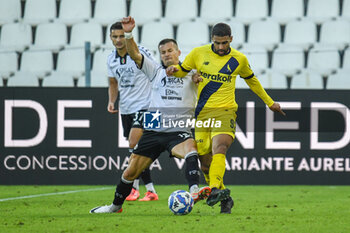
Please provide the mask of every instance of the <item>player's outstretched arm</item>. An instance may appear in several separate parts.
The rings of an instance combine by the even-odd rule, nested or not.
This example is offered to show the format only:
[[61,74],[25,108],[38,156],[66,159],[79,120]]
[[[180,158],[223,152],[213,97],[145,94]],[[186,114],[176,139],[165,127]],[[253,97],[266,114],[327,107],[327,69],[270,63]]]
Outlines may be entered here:
[[135,62],[138,66],[141,66],[142,60],[142,56],[135,41],[134,40],[132,34],[132,30],[134,29],[135,25],[135,19],[130,16],[126,17],[125,16],[122,20],[122,24],[124,32],[125,38],[127,51],[130,56]]
[[239,75],[242,77],[246,77],[244,79],[247,84],[250,88],[259,98],[263,100],[265,104],[269,107],[271,111],[278,112],[285,116],[287,115],[282,111],[282,110],[279,103],[274,102],[272,98],[267,94],[265,90],[262,86],[260,82],[254,74],[250,67],[249,63],[246,57],[244,57],[243,64],[244,64]]
[[175,65],[167,67],[166,72],[167,76],[172,76],[180,78],[186,77],[186,75],[192,70],[183,70],[183,68],[178,64],[179,65]]
[[254,76],[252,78],[246,79],[245,80],[248,85],[253,92],[261,98],[264,102],[270,109],[271,110],[275,112],[278,112],[285,116],[286,115],[282,110],[279,103],[274,102],[271,97],[267,94],[265,90],[262,86],[258,79]]
[[194,48],[186,57],[182,64],[178,64],[167,68],[166,71],[167,76],[173,76],[181,78],[186,76],[191,70],[196,69],[195,60],[195,59],[197,56]]

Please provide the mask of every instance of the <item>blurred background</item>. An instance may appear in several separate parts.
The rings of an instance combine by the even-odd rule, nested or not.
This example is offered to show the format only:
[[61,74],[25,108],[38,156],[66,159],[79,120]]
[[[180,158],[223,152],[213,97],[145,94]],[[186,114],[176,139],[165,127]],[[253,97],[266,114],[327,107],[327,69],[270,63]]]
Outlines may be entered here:
[[[0,123],[0,151],[0,184],[115,184],[115,172],[122,172],[127,163],[128,144],[122,135],[120,119],[106,111],[108,96],[107,57],[114,48],[109,38],[109,26],[128,14],[135,18],[137,26],[133,34],[137,42],[151,50],[159,61],[157,46],[160,39],[175,38],[182,52],[181,61],[196,46],[211,43],[210,32],[213,25],[219,22],[226,22],[231,26],[234,39],[231,46],[246,54],[253,70],[268,93],[283,106],[289,117],[283,118],[269,114],[263,102],[250,91],[243,79],[237,78],[237,102],[240,107],[238,114],[236,140],[228,153],[226,177],[230,184],[349,184],[350,160],[349,156],[350,130],[350,76],[350,0],[0,0]],[[159,167],[152,170],[156,184],[182,183],[180,162],[161,155]],[[264,164],[269,160],[269,167],[257,167],[257,160]],[[276,161],[283,161],[286,167],[280,168]],[[289,166],[292,159],[294,166]]]
[[[0,0],[0,86],[63,87],[84,87],[88,85],[95,87],[108,87],[106,63],[107,56],[113,49],[109,36],[109,26],[128,14],[134,17],[138,26],[133,35],[139,44],[148,48],[154,52],[155,57],[159,60],[157,45],[160,40],[167,37],[176,39],[182,52],[181,60],[196,46],[210,43],[210,30],[214,23],[225,22],[231,26],[234,40],[231,46],[246,54],[254,71],[266,89],[350,89],[350,79],[348,75],[350,68],[350,0],[141,0]],[[237,88],[248,88],[244,81],[237,79]],[[86,83],[87,70],[91,81]],[[90,42],[90,46],[85,46],[85,42]]]

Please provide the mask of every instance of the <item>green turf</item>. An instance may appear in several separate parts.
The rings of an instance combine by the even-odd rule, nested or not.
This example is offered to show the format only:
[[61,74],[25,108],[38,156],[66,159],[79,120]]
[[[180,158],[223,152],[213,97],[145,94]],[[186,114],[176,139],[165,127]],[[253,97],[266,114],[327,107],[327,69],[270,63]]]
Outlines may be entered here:
[[[167,207],[167,199],[170,193],[177,189],[186,189],[186,186],[163,186],[157,185],[156,188],[161,200],[152,202],[125,202],[123,214],[89,214],[89,210],[96,206],[110,203],[113,197],[114,190],[112,186],[107,190],[83,192],[6,201],[0,202],[0,232],[116,232],[127,232],[131,233],[144,232],[238,232],[334,232],[350,232],[350,186],[228,186],[232,191],[232,195],[235,201],[235,206],[231,215],[225,215],[219,214],[220,209],[219,205],[212,207],[207,206],[204,202],[196,204],[192,212],[186,216],[174,216]],[[81,189],[98,188],[103,186],[0,186],[0,199],[29,195],[58,192]],[[142,186],[141,191],[145,191]]]

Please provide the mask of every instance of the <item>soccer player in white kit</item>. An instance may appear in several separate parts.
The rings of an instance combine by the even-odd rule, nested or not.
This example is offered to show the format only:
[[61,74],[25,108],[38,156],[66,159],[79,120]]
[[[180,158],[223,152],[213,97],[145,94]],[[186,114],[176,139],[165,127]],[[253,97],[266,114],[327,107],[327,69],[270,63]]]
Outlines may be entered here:
[[[114,199],[112,205],[100,206],[92,209],[89,213],[107,213],[122,212],[122,206],[132,187],[133,180],[160,155],[163,151],[167,151],[173,156],[180,158],[185,159],[185,175],[189,185],[189,190],[195,202],[202,199],[207,198],[210,192],[210,187],[204,187],[199,190],[199,177],[198,154],[196,144],[192,136],[191,127],[181,127],[180,125],[171,127],[167,127],[160,121],[156,128],[145,129],[143,134],[137,145],[134,149],[131,162],[122,175],[119,183],[116,189]],[[128,17],[123,19],[123,27],[125,31],[127,48],[128,52],[138,66],[150,79],[152,83],[151,102],[149,108],[149,113],[152,113],[152,121],[162,115],[163,119],[166,118],[175,122],[183,121],[185,116],[193,116],[196,99],[196,86],[192,81],[190,74],[185,78],[166,77],[165,67],[179,63],[180,50],[178,50],[176,41],[172,39],[165,39],[160,42],[158,47],[161,55],[162,65],[157,65],[140,51],[133,39],[131,32],[135,25],[134,18]]]
[[[151,85],[147,76],[137,68],[135,63],[127,53],[124,33],[121,22],[117,22],[110,26],[110,38],[116,49],[108,56],[107,65],[109,80],[109,100],[107,110],[113,114],[119,111],[114,109],[119,91],[119,109],[121,114],[124,136],[129,142],[129,148],[134,148],[143,133],[143,111],[147,110],[150,102]],[[146,201],[159,200],[152,182],[149,168],[146,168],[140,175],[146,187],[147,191],[144,197],[139,201]],[[139,190],[139,179],[135,179],[133,185],[130,195],[125,199],[129,201],[134,201],[138,199],[140,195]],[[155,61],[150,52],[145,48],[140,46],[139,49],[142,54],[155,62]]]

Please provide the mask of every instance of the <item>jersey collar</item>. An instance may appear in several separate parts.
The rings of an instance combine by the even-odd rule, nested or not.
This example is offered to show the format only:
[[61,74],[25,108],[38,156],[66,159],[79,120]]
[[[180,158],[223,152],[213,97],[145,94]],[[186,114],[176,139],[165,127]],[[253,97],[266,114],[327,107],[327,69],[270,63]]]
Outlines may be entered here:
[[[118,53],[117,49],[115,49],[115,59],[120,58],[122,57],[118,54]],[[125,57],[129,54],[127,52],[124,57]]]
[[121,65],[126,64],[126,60],[127,60],[128,53],[126,53],[124,57],[121,57],[118,53],[117,48],[115,51],[115,59],[116,61],[119,57],[120,59],[120,63]]

